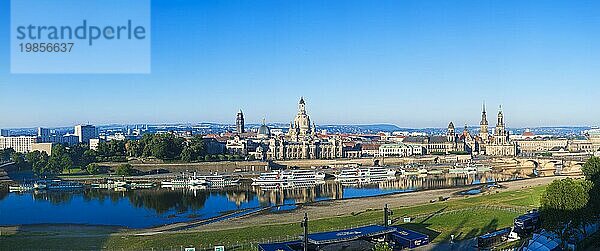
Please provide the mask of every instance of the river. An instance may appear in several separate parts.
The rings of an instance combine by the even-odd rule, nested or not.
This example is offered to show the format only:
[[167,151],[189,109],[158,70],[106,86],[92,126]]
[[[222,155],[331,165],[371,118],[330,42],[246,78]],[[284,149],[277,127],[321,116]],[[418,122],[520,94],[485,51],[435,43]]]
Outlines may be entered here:
[[16,193],[0,190],[0,226],[32,224],[70,224],[111,225],[132,228],[144,228],[180,222],[203,220],[242,210],[266,208],[270,210],[294,210],[296,204],[326,200],[355,198],[430,189],[446,188],[480,184],[490,182],[512,180],[518,177],[489,173],[473,174],[453,174],[399,177],[382,183],[345,185],[335,181],[328,181],[315,187],[270,190],[244,183],[239,185],[220,189],[173,189],[158,188],[116,191],[107,189],[95,189],[89,188],[67,191],[36,191]]

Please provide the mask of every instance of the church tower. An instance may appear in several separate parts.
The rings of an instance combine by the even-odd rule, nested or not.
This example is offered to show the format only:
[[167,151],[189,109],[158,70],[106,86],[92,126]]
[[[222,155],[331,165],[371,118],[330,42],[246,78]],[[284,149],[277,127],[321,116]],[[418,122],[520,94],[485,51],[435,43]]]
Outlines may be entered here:
[[501,105],[498,112],[497,121],[497,123],[495,129],[494,136],[494,140],[496,145],[503,145],[507,143],[507,133],[505,127],[504,119]]
[[483,103],[482,116],[480,124],[480,129],[479,136],[482,142],[484,142],[484,143],[488,141],[489,133],[488,128],[488,124],[485,106],[485,103]]
[[237,114],[236,119],[236,133],[240,134],[245,132],[244,123],[244,117],[241,108]]
[[455,138],[455,128],[453,122],[450,122],[447,129],[447,138],[449,142],[454,142]]

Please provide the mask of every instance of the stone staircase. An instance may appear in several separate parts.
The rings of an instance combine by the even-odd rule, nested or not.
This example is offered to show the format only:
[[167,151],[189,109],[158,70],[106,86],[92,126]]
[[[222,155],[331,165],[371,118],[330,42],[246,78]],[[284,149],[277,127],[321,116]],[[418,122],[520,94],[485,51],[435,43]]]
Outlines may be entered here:
[[0,165],[0,183],[3,182],[7,182],[12,181],[8,175],[8,174],[4,168],[5,167],[9,166],[13,163],[5,163]]
[[4,182],[11,181],[7,173],[4,169],[0,168],[0,182]]

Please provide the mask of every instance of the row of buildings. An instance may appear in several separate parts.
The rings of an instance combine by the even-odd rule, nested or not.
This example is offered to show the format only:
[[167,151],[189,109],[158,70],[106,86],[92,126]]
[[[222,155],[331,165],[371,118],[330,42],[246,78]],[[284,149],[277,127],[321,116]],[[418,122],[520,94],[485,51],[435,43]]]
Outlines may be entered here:
[[[247,131],[245,127],[244,115],[241,110],[237,113],[235,132],[204,136],[215,153],[220,153],[224,147],[229,154],[238,154],[260,160],[325,159],[374,157],[400,157],[435,154],[453,154],[491,156],[508,156],[545,154],[568,155],[587,155],[597,153],[600,148],[600,129],[589,130],[585,138],[575,139],[560,138],[550,135],[535,135],[528,130],[521,135],[511,135],[506,127],[503,111],[500,106],[493,131],[489,127],[485,105],[484,103],[478,132],[472,134],[466,126],[460,132],[451,121],[443,135],[429,135],[425,133],[397,134],[384,133],[372,134],[331,134],[317,132],[316,125],[307,113],[305,100],[300,98],[296,115],[290,123],[288,128],[270,128],[264,121],[260,127]],[[95,149],[101,140],[122,140],[128,137],[118,133],[111,136],[99,137],[96,127],[89,125],[76,125],[72,133],[60,134],[45,128],[38,128],[36,136],[11,136],[6,130],[0,130],[0,149],[12,148],[19,152],[26,152],[38,150],[49,152],[52,145],[57,143],[71,145],[81,143],[89,145],[91,149]],[[134,139],[139,138],[140,132],[137,128],[132,131],[128,130],[127,135],[135,135]],[[181,137],[191,137],[192,132],[188,132]]]
[[245,132],[244,125],[243,115],[241,111],[238,113],[236,121],[236,133],[232,139],[226,141],[226,148],[229,153],[251,156],[256,159],[263,160],[306,159],[331,159],[344,157],[342,139],[337,135],[323,135],[317,133],[315,124],[311,122],[310,117],[306,111],[306,103],[302,97],[298,104],[298,110],[296,116],[290,123],[287,133],[283,134],[272,134],[270,129],[264,122],[258,129],[255,134]]
[[242,111],[237,114],[236,121],[236,131],[226,139],[226,149],[231,153],[249,156],[264,160],[318,159],[377,157],[401,157],[430,154],[462,154],[503,157],[522,155],[533,155],[542,153],[567,154],[592,154],[600,150],[600,130],[590,130],[588,137],[584,139],[573,139],[550,137],[538,137],[527,131],[522,135],[511,135],[507,129],[504,114],[501,107],[498,111],[495,126],[490,131],[485,104],[483,105],[478,133],[472,134],[465,125],[463,131],[457,131],[453,122],[450,122],[444,135],[431,135],[415,133],[408,135],[392,135],[383,133],[376,135],[351,135],[345,134],[329,135],[325,133],[317,133],[315,125],[307,114],[305,101],[302,97],[298,104],[298,112],[290,124],[287,133],[271,133],[272,129],[264,123],[254,132],[247,132],[244,127],[244,117]]
[[56,144],[73,145],[81,143],[89,145],[93,148],[93,145],[97,145],[99,141],[98,136],[98,132],[95,126],[91,125],[75,125],[73,133],[63,134],[57,134],[46,128],[37,128],[37,135],[29,135],[11,136],[8,131],[4,130],[1,132],[0,139],[0,149],[4,149],[11,148],[18,152],[24,153],[37,150],[51,153],[52,144]]

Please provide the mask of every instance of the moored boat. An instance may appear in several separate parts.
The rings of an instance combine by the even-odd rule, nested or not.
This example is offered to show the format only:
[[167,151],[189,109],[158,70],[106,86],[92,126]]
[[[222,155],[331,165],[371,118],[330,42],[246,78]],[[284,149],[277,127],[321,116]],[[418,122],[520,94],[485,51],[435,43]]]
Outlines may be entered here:
[[182,187],[199,186],[203,186],[207,185],[207,181],[204,179],[199,178],[196,174],[195,172],[193,175],[186,178],[184,174],[184,176],[180,178],[176,178],[168,181],[162,181],[161,184],[162,187]]
[[325,174],[314,170],[299,169],[301,170],[282,170],[269,172],[265,173],[261,173],[259,177],[252,179],[253,181],[252,185],[255,185],[269,187],[285,188],[298,187],[314,186],[315,185],[324,183]]
[[397,172],[393,169],[382,167],[357,167],[355,168],[342,169],[338,175],[336,175],[336,179],[342,183],[352,184],[355,183],[375,183],[390,180],[395,178],[396,173]]
[[206,185],[211,188],[220,187],[233,186],[238,184],[240,179],[236,179],[229,176],[223,175],[216,173],[214,173],[215,174],[197,176],[200,179],[202,179],[206,181]]

